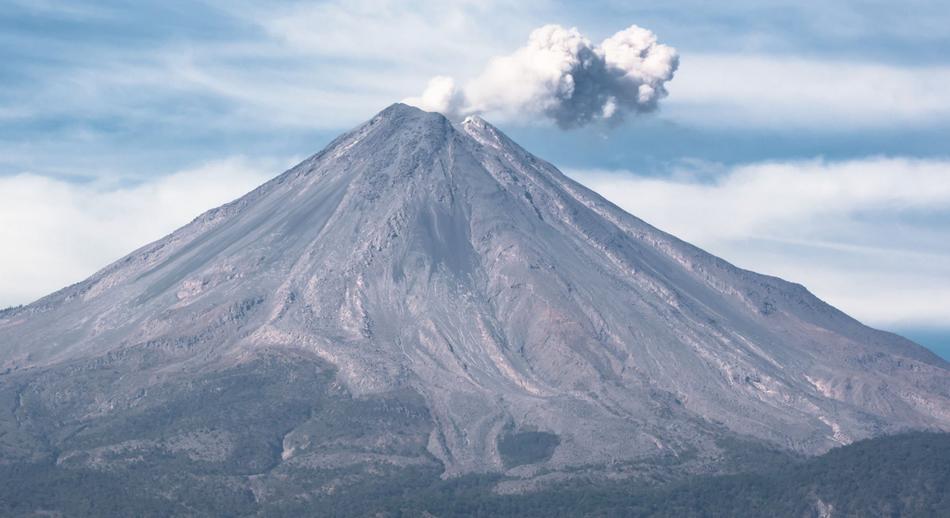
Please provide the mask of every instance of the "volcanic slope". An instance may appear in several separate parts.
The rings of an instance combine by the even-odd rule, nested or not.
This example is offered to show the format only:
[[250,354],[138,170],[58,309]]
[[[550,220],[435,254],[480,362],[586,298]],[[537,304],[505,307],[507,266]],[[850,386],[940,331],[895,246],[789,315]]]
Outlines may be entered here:
[[723,459],[722,438],[759,441],[799,453],[816,454],[858,439],[908,429],[950,429],[950,371],[946,362],[906,339],[866,327],[792,283],[740,269],[633,217],[529,153],[479,117],[458,122],[397,103],[330,144],[327,148],[236,201],[205,213],[186,226],[108,266],[85,281],[0,316],[0,456],[8,463],[50,462],[59,469],[119,469],[157,458],[195,472],[242,477],[260,499],[275,491],[268,476],[284,472],[419,466],[445,476],[486,471],[528,478],[609,464],[617,466],[688,463],[694,472]]

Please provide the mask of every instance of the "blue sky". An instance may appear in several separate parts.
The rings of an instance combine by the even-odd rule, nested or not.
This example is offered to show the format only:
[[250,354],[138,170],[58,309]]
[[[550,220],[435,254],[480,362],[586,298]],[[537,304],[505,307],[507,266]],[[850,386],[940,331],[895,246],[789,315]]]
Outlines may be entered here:
[[680,53],[680,65],[658,110],[612,127],[599,123],[565,132],[539,118],[517,113],[485,115],[519,142],[633,213],[741,266],[801,282],[823,298],[871,325],[900,331],[928,345],[950,351],[950,77],[950,8],[938,1],[601,2],[478,2],[282,1],[262,3],[211,0],[194,2],[2,0],[0,37],[0,235],[5,252],[0,260],[0,305],[23,303],[88,275],[106,263],[190,220],[196,213],[237,196],[305,156],[390,103],[420,94],[432,76],[447,75],[462,83],[478,76],[492,57],[506,55],[523,46],[532,30],[549,22],[576,28],[595,43],[634,23],[649,29]]

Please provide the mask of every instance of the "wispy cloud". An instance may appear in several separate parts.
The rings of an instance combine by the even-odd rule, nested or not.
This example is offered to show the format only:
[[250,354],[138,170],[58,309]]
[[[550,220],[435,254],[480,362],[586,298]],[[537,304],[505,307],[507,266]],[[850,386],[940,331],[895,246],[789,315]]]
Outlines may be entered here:
[[780,56],[684,54],[682,67],[675,82],[671,83],[668,115],[677,120],[709,126],[740,125],[779,129],[798,128],[863,130],[869,126],[884,127],[904,126],[945,121],[950,113],[950,65],[907,66],[828,59],[809,59]]
[[28,14],[35,15],[51,16],[56,18],[78,20],[82,21],[107,19],[113,17],[115,13],[103,5],[93,5],[61,0],[8,0],[10,7],[19,9]]
[[630,212],[682,238],[734,262],[740,266],[801,282],[839,308],[877,325],[941,324],[950,321],[950,234],[945,223],[950,214],[950,161],[877,158],[846,162],[813,161],[751,164],[734,168],[714,178],[683,176],[663,179],[647,178],[623,171],[574,171],[570,174]]
[[[524,14],[537,12],[539,6],[524,7],[515,2],[494,0],[448,2],[425,0],[408,3],[391,0],[360,0],[332,1],[320,2],[286,2],[281,5],[224,7],[228,11],[262,27],[271,39],[298,54],[364,61],[379,68],[390,69],[402,65],[427,66],[435,64],[458,64],[487,55],[504,44],[509,29],[525,24]],[[498,16],[503,11],[507,16]]]

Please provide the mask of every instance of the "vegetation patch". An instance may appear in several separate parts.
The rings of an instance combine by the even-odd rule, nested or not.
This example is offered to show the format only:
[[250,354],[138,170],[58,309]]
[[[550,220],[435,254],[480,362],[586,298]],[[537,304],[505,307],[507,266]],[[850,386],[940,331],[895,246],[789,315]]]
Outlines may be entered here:
[[504,434],[499,440],[498,449],[503,461],[507,467],[511,467],[542,462],[551,458],[560,441],[557,435],[547,432],[529,431]]

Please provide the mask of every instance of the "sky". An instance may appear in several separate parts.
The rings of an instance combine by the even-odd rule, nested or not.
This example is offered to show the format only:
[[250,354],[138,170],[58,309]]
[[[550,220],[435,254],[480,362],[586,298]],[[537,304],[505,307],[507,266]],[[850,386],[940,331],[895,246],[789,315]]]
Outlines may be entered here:
[[[396,101],[421,98],[433,77],[451,78],[459,96],[454,109],[471,106],[527,148],[633,214],[742,267],[794,281],[871,326],[897,331],[950,357],[950,87],[950,6],[938,1],[598,1],[582,2],[430,1],[275,1],[211,0],[188,2],[128,1],[0,0],[0,299],[0,306],[23,304],[87,276],[108,263],[190,221],[200,212],[235,198],[323,147],[334,137]],[[543,44],[580,45],[606,67],[594,112],[555,117],[546,97],[517,97],[526,85],[551,83],[538,64],[536,28],[561,25]],[[622,67],[607,41],[634,24],[654,33],[658,51],[675,48],[677,63],[646,78]],[[597,119],[622,80],[645,82],[669,94],[617,102],[617,117]]]

